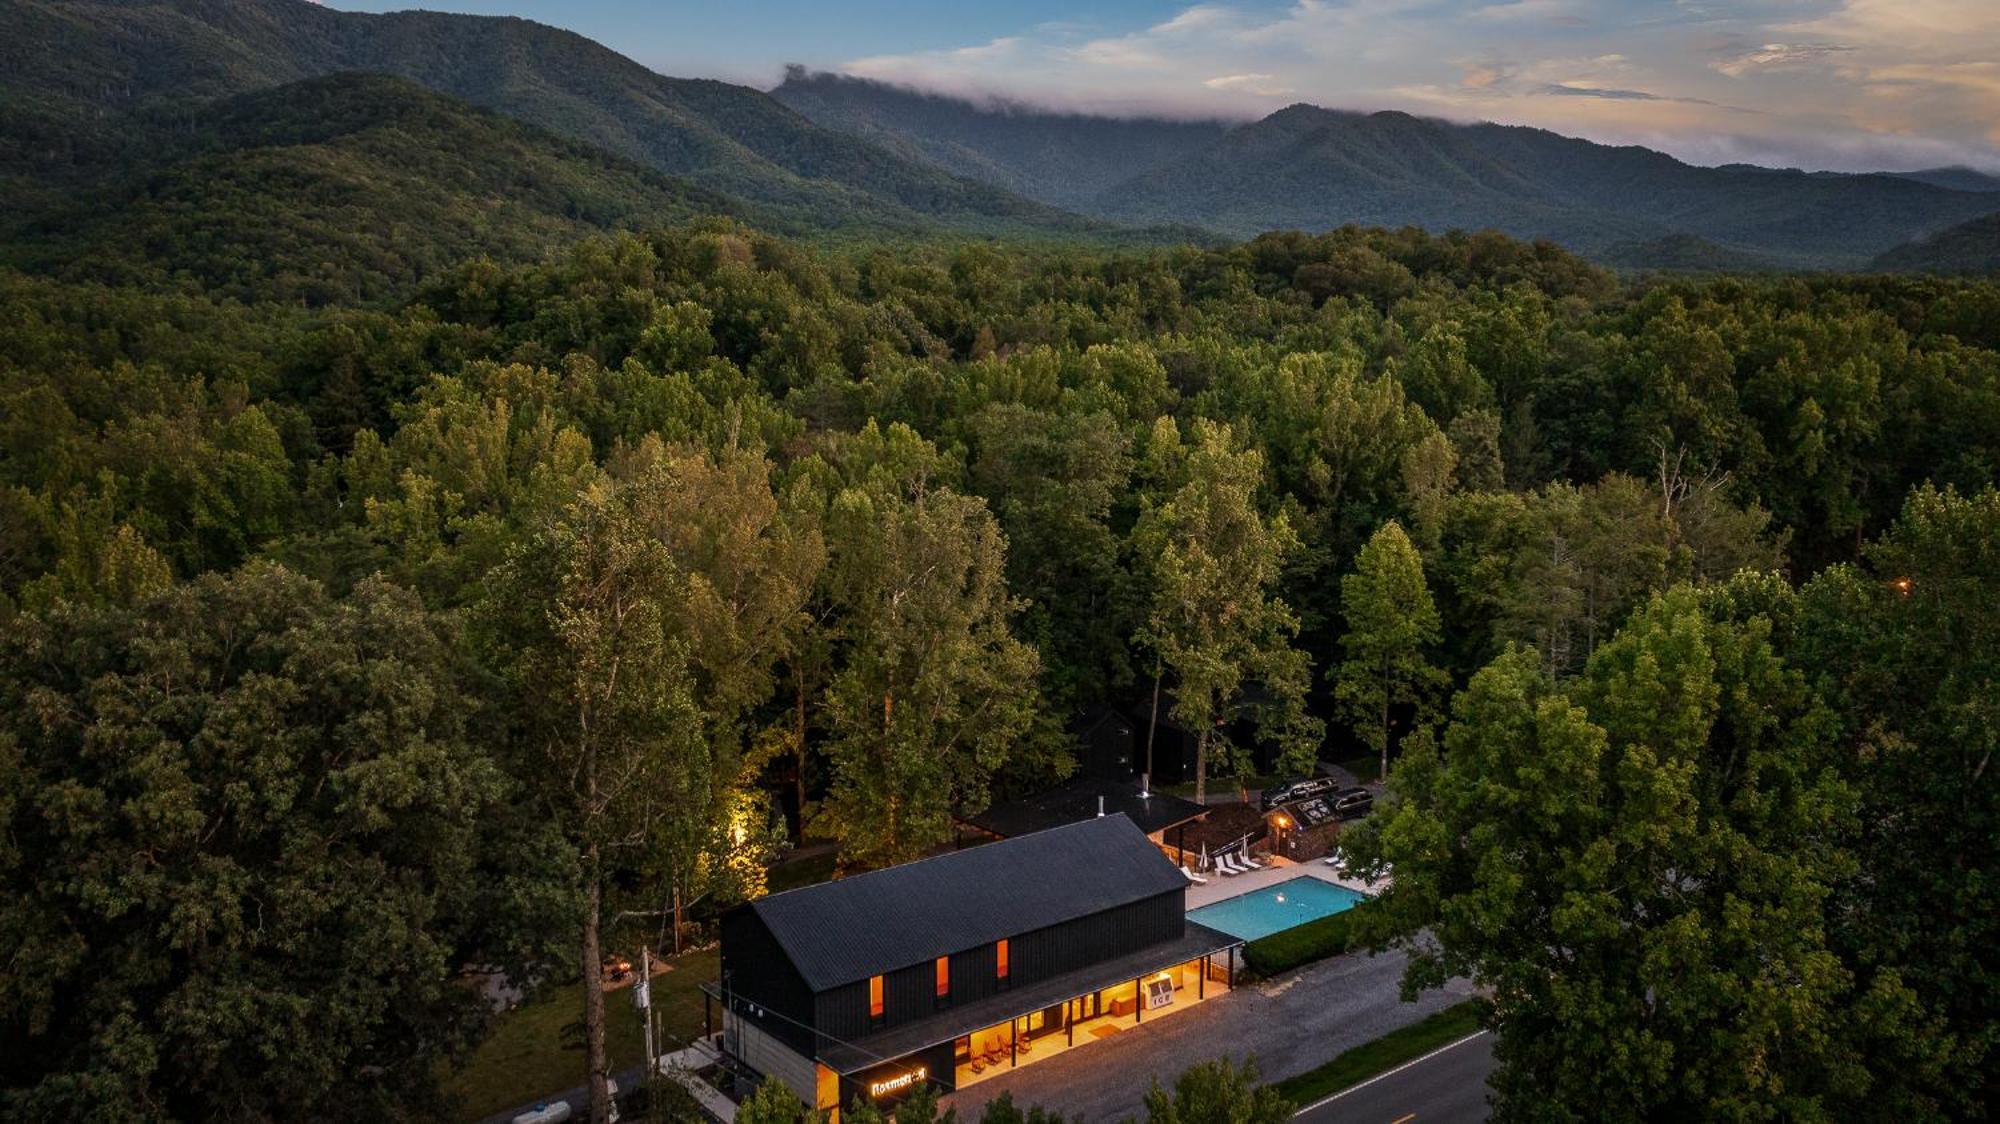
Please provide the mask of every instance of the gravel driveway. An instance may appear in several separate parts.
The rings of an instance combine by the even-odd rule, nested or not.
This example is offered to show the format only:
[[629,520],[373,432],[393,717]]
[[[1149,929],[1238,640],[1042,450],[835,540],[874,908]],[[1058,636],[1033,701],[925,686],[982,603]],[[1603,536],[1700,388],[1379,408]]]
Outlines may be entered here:
[[1112,1121],[1141,1115],[1143,1098],[1155,1077],[1164,1085],[1193,1063],[1225,1055],[1239,1061],[1254,1054],[1265,1080],[1277,1080],[1313,1068],[1342,1052],[1474,995],[1469,981],[1458,981],[1406,1005],[1397,991],[1406,958],[1399,953],[1344,955],[1204,1003],[1172,1017],[1144,1023],[1102,1041],[990,1079],[945,1099],[962,1120],[976,1119],[984,1103],[1008,1090],[1019,1105],[1039,1104],[1087,1122]]

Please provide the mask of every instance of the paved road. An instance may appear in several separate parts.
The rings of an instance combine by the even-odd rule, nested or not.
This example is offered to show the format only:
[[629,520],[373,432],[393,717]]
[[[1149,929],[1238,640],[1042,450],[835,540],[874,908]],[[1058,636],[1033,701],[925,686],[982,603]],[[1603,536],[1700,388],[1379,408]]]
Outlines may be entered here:
[[1144,1023],[1105,1040],[987,1080],[946,1098],[962,1119],[976,1119],[985,1101],[1011,1090],[1017,1105],[1039,1104],[1087,1121],[1114,1121],[1143,1115],[1143,1098],[1155,1077],[1165,1086],[1193,1063],[1225,1055],[1239,1061],[1254,1054],[1264,1080],[1278,1080],[1317,1066],[1337,1054],[1472,996],[1471,984],[1459,980],[1412,1003],[1401,1003],[1397,987],[1406,961],[1400,953],[1371,957],[1361,953],[1337,957],[1272,981],[1240,989],[1170,1017]]
[[1490,1033],[1481,1032],[1303,1109],[1296,1118],[1306,1124],[1480,1124],[1487,1119],[1486,1080],[1495,1067]]

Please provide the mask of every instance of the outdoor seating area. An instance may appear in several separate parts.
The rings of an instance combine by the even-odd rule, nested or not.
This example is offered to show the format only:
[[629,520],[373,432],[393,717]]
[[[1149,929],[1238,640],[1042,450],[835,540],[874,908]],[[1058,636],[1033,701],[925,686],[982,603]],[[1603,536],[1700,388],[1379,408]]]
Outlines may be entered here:
[[1067,1001],[960,1038],[956,1046],[955,1087],[961,1089],[1008,1070],[1044,1060],[1213,999],[1230,991],[1230,970],[1223,957],[1195,959]]
[[1352,890],[1373,893],[1381,889],[1382,883],[1370,884],[1320,860],[1301,863],[1287,859],[1266,856],[1262,860],[1263,868],[1228,876],[1209,878],[1202,884],[1190,883],[1185,894],[1186,907],[1191,910],[1284,882],[1304,874]]

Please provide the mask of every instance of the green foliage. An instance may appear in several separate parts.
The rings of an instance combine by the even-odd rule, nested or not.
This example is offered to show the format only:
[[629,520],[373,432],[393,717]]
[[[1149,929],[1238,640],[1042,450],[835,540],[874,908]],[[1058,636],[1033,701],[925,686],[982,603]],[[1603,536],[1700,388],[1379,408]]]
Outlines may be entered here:
[[1945,273],[1989,274],[2000,272],[2000,212],[1995,212],[1928,235],[1921,239],[1886,251],[1874,258],[1873,267],[1882,270]]
[[[1379,818],[1400,835],[1395,885],[1432,904],[1453,969],[1485,973],[1547,1045],[1506,1057],[1518,1096],[1563,1096],[1603,1071],[1660,1112],[1734,1111],[1779,1096],[1802,1117],[1876,1102],[1912,1116],[1982,1114],[1991,1053],[1989,729],[1990,499],[1971,496],[2000,466],[2000,288],[1969,280],[1812,277],[1615,284],[1567,254],[1492,237],[1353,231],[1153,254],[988,245],[821,251],[724,222],[590,239],[534,264],[468,260],[370,308],[244,302],[0,274],[0,621],[11,642],[67,622],[153,620],[159,605],[196,605],[142,645],[78,640],[5,665],[0,691],[48,704],[8,709],[8,822],[1,924],[27,948],[84,924],[88,949],[35,954],[69,975],[0,978],[32,992],[9,1006],[154,1033],[168,1015],[147,972],[214,970],[214,988],[258,991],[296,966],[411,999],[389,1016],[345,1008],[292,1072],[183,1051],[149,1060],[170,1106],[215,1104],[210,1094],[361,1115],[388,1093],[428,1106],[431,1066],[483,1021],[440,1002],[453,971],[508,957],[554,981],[576,974],[589,916],[606,950],[667,941],[763,886],[762,868],[791,830],[834,834],[849,868],[920,854],[993,793],[1039,788],[1069,767],[1060,727],[1075,706],[1141,702],[1158,676],[1226,742],[1220,774],[1304,763],[1333,707],[1308,689],[1345,649],[1338,578],[1382,527],[1406,528],[1401,585],[1429,590],[1439,635],[1417,650],[1467,689],[1443,749],[1412,739]],[[238,796],[211,697],[236,679],[173,674],[172,706],[116,715],[97,682],[184,634],[244,665],[277,650],[217,595],[277,563],[293,572],[286,611],[339,619],[396,600],[445,637],[451,659],[407,657],[371,682],[427,684],[495,780],[466,843],[443,837],[436,864],[466,880],[373,904],[327,889],[328,909],[405,909],[367,947],[439,931],[440,952],[351,962],[342,948],[162,966],[135,933],[165,906],[103,920],[46,874],[43,816],[125,764],[40,739],[170,721],[201,769],[155,781],[219,807]],[[8,1078],[60,1116],[90,1102],[67,1077],[122,1054],[59,1022],[9,1024]],[[318,703],[259,721],[259,754],[328,745],[330,713],[376,695],[254,665]],[[646,780],[630,801],[581,799],[583,704],[600,764]],[[75,958],[129,945],[103,985],[137,998],[108,1017]],[[79,838],[139,836],[106,803],[64,821]],[[452,833],[419,814],[368,845],[413,850]],[[1572,991],[1547,935],[1596,952]],[[1665,1078],[1685,1064],[1709,1102],[1667,1104]],[[398,1058],[382,1080],[332,1055]],[[368,745],[400,745],[416,719],[398,716]],[[1611,983],[1642,977],[1675,1007]],[[1773,572],[1821,576],[1788,595]]]
[[1399,524],[1391,521],[1378,530],[1358,555],[1355,572],[1342,579],[1342,602],[1347,628],[1342,638],[1343,660],[1335,670],[1337,700],[1366,744],[1382,757],[1382,775],[1387,776],[1394,711],[1412,711],[1416,727],[1430,721],[1437,696],[1449,682],[1444,672],[1429,663],[1424,652],[1440,639],[1440,619],[1424,579],[1422,560]]
[[1837,776],[1832,714],[1777,648],[1796,608],[1783,583],[1749,576],[1702,593],[1682,587],[1656,598],[1592,658],[1583,680],[1566,691],[1548,678],[1531,653],[1515,648],[1477,675],[1458,701],[1440,753],[1421,746],[1392,779],[1388,813],[1352,841],[1361,858],[1392,861],[1395,884],[1376,903],[1404,933],[1428,927],[1436,941],[1416,943],[1406,989],[1465,974],[1492,989],[1500,1023],[1497,1114],[1569,1119],[1642,1118],[1776,1111],[1795,1118],[1830,1118],[1851,1088],[1853,1058],[1837,1041],[1847,1020],[1850,976],[1831,946],[1825,909],[1837,886],[1854,875],[1855,788]]
[[[292,0],[203,0],[137,9],[57,0],[10,7],[0,14],[0,40],[13,45],[0,91],[12,143],[0,149],[0,171],[31,186],[17,203],[37,201],[153,149],[195,104],[309,78],[357,72],[394,76],[748,203],[782,223],[873,233],[1089,234],[1107,229],[987,185],[956,177],[910,156],[811,123],[758,90],[722,82],[667,78],[588,39],[533,22],[416,11],[381,15],[305,7]],[[606,197],[579,196],[579,210]]]
[[14,263],[66,277],[162,287],[179,285],[220,296],[317,304],[364,302],[407,293],[425,278],[470,257],[529,262],[585,236],[611,228],[665,225],[700,215],[739,215],[745,208],[644,167],[433,93],[403,80],[345,73],[261,91],[206,108],[167,155],[44,215],[8,248]]
[[1145,1099],[1146,1124],[1283,1124],[1291,1119],[1295,1105],[1274,1087],[1260,1084],[1255,1059],[1246,1059],[1239,1067],[1226,1057],[1194,1065],[1178,1076],[1170,1093],[1155,1082]]
[[[1289,645],[1298,625],[1285,603],[1270,595],[1284,558],[1297,542],[1283,515],[1267,520],[1253,502],[1262,484],[1262,458],[1254,452],[1236,450],[1230,427],[1197,420],[1192,447],[1184,448],[1170,419],[1162,419],[1151,439],[1150,456],[1169,466],[1170,479],[1179,481],[1164,502],[1144,513],[1133,539],[1149,565],[1154,594],[1144,636],[1175,683],[1174,718],[1197,733],[1196,801],[1204,799],[1214,732],[1241,708],[1255,713],[1260,733],[1279,742],[1286,769],[1300,769],[1317,746],[1319,722],[1303,713],[1310,672],[1304,653]],[[1224,742],[1226,775],[1244,778],[1252,772],[1248,758]],[[1244,698],[1251,683],[1261,688],[1261,700],[1253,706]]]
[[110,606],[59,604],[13,621],[0,645],[0,878],[8,904],[0,921],[13,957],[0,979],[8,1117],[178,1119],[212,1114],[221,1103],[248,1117],[304,1113],[324,1120],[427,1119],[440,1109],[433,1084],[438,1063],[468,1046],[484,1017],[478,997],[453,979],[468,961],[518,962],[515,938],[549,919],[516,912],[555,877],[511,812],[512,786],[470,728],[471,704],[458,690],[461,649],[449,620],[429,614],[410,592],[373,580],[342,601],[280,567],[258,564]]
[[817,1124],[824,1119],[826,1114],[809,1109],[789,1087],[779,1080],[766,1078],[750,1095],[738,1104],[735,1119],[741,1124]]

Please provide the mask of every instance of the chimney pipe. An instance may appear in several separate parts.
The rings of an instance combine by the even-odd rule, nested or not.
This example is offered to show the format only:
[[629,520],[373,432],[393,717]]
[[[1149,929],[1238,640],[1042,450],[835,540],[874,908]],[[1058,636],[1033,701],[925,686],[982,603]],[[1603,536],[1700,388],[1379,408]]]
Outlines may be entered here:
[[1150,799],[1150,775],[1142,772],[1141,777],[1141,790],[1140,795],[1142,799]]
[[1098,805],[1097,816],[1101,818],[1105,815],[1104,798],[1101,794],[1098,798]]

